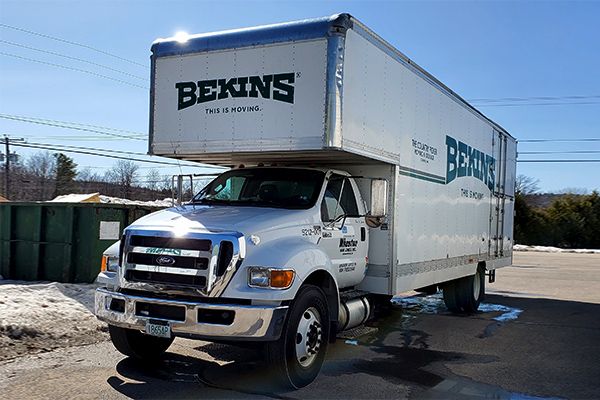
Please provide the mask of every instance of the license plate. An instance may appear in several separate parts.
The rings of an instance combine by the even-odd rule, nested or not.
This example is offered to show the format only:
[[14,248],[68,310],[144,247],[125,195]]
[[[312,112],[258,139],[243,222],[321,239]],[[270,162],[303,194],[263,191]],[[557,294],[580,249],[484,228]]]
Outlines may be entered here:
[[152,336],[162,337],[167,338],[171,338],[171,328],[169,323],[161,321],[160,322],[156,321],[147,321],[145,329],[145,333]]

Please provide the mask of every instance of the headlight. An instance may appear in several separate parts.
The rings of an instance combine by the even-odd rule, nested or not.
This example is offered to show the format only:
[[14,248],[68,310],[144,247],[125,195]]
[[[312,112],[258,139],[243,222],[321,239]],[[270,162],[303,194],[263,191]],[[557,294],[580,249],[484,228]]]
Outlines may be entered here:
[[282,269],[262,267],[250,267],[248,270],[248,285],[251,287],[270,288],[277,289],[286,289],[290,287],[294,281],[295,273],[294,269]]
[[101,264],[101,271],[107,271],[116,272],[118,268],[118,264],[119,258],[117,257],[112,257],[107,255],[103,255],[102,257]]

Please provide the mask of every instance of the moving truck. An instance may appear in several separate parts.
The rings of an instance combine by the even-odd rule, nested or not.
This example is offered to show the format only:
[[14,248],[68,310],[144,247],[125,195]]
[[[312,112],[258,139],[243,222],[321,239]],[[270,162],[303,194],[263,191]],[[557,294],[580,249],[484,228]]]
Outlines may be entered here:
[[417,289],[425,292],[441,289],[448,309],[458,313],[475,313],[484,295],[485,280],[493,281],[496,269],[512,263],[516,141],[512,136],[352,16],[343,13],[325,18],[158,40],[152,46],[149,154],[228,167],[188,202],[142,217],[124,230],[117,259],[99,278],[107,284],[96,292],[95,315],[108,323],[112,342],[123,354],[144,359],[159,357],[177,336],[227,343],[243,341],[264,346],[266,356],[281,382],[295,389],[306,385],[317,377],[328,347],[338,332],[360,326],[372,316],[374,308],[399,293]]

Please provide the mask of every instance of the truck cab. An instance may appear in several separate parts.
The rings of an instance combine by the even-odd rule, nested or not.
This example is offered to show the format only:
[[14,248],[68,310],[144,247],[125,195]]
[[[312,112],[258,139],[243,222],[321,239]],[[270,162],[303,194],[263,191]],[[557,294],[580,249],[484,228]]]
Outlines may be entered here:
[[[143,351],[148,351],[147,340],[171,341],[174,335],[207,340],[280,342],[282,337],[293,336],[301,348],[297,360],[300,367],[307,368],[312,365],[302,360],[314,359],[337,329],[355,326],[368,318],[370,310],[369,301],[363,300],[354,305],[351,312],[343,310],[341,322],[339,293],[362,283],[366,272],[369,241],[366,217],[384,218],[369,213],[354,177],[344,171],[322,168],[254,167],[232,169],[216,177],[187,203],[148,215],[125,229],[120,248],[116,287],[97,290],[96,315],[108,323],[114,343],[128,343],[126,353],[136,356],[135,343],[143,343]],[[309,306],[302,310],[310,313],[310,318],[300,318],[291,333],[286,331],[286,317],[301,288],[311,288]],[[374,195],[385,196],[384,192],[374,191]]]

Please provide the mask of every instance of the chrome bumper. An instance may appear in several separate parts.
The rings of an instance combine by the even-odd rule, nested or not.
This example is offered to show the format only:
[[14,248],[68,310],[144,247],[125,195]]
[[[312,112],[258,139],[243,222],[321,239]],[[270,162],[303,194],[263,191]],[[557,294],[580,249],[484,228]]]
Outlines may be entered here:
[[[244,340],[254,340],[261,341],[278,340],[284,324],[288,306],[264,306],[221,304],[169,300],[130,295],[111,291],[104,288],[98,288],[95,294],[95,313],[98,319],[113,325],[125,328],[144,330],[148,320],[155,319],[170,322],[172,333],[176,336],[186,336],[201,339]],[[173,306],[185,307],[185,321],[136,315],[136,302]],[[234,312],[235,314],[232,322],[228,325],[198,322],[198,312],[200,310],[214,310]],[[111,299],[124,300],[124,313],[110,309]]]

